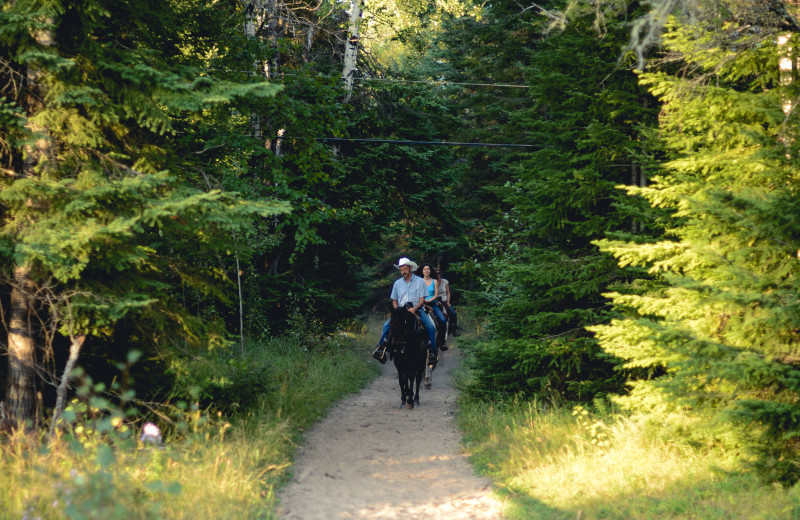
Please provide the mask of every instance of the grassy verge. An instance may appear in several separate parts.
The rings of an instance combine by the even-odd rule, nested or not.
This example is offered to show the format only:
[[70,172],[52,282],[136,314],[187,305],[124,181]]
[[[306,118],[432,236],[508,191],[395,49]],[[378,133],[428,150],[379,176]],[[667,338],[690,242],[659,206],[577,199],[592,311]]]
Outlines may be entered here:
[[263,366],[270,389],[254,399],[250,405],[230,418],[210,411],[186,411],[179,426],[168,427],[162,447],[146,446],[132,437],[112,433],[99,436],[65,437],[55,442],[44,443],[39,439],[19,435],[0,445],[0,518],[50,519],[60,520],[161,518],[166,519],[268,519],[274,516],[276,486],[286,477],[295,443],[304,429],[322,416],[332,403],[357,390],[379,373],[369,360],[370,349],[365,338],[340,335],[321,342],[310,349],[292,340],[277,340],[249,346],[247,354],[235,361],[245,366]]
[[777,484],[760,481],[755,475],[740,471],[736,457],[717,448],[692,446],[667,438],[643,418],[627,418],[608,412],[594,414],[582,409],[547,409],[534,403],[509,403],[498,405],[462,398],[458,421],[465,434],[465,444],[472,461],[479,471],[493,478],[507,502],[507,519],[613,519],[628,520],[703,519],[800,519],[800,486],[785,488]]

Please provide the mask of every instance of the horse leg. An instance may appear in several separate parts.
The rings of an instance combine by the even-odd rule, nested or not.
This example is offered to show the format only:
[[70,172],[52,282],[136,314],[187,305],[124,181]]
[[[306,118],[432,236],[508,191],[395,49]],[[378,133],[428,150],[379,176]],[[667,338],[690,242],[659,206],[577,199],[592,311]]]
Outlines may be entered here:
[[406,403],[406,394],[405,387],[404,383],[405,377],[404,373],[402,371],[398,370],[398,379],[400,388],[401,396],[401,406],[405,405]]
[[405,389],[406,393],[406,402],[405,407],[409,410],[414,408],[413,387],[413,373],[409,370],[406,374],[406,385]]
[[414,401],[418,406],[419,404],[419,393],[420,385],[422,378],[422,371],[416,369],[415,374],[415,382],[416,386],[415,387]]
[[426,389],[430,389],[432,384],[432,373],[434,368],[432,364],[426,363],[424,371],[424,385]]

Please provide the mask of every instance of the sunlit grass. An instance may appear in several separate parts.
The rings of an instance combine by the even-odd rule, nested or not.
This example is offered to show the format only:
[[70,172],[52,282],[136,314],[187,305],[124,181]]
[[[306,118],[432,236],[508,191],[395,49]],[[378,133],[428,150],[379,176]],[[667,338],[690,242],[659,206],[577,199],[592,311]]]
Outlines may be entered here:
[[699,447],[668,438],[644,418],[627,418],[608,412],[593,414],[587,411],[540,407],[536,402],[495,405],[463,399],[460,406],[459,421],[466,434],[466,448],[476,466],[494,479],[508,502],[507,518],[512,519],[735,519],[783,519],[800,518],[800,488],[786,488],[759,480],[757,476],[741,471],[736,454],[728,453],[717,447]]
[[323,415],[330,405],[342,397],[357,390],[379,372],[368,362],[370,350],[362,336],[348,337],[341,334],[309,349],[292,341],[276,341],[250,346],[247,354],[250,363],[267,356],[272,391],[260,396],[252,407],[231,418],[209,411],[186,412],[184,429],[167,426],[163,447],[147,446],[132,439],[113,442],[113,449],[107,449],[108,443],[84,440],[86,447],[67,437],[51,442],[19,434],[2,442],[0,464],[0,519],[129,519],[148,518],[171,519],[253,519],[272,518],[275,505],[275,489],[286,476],[295,444],[303,430]]

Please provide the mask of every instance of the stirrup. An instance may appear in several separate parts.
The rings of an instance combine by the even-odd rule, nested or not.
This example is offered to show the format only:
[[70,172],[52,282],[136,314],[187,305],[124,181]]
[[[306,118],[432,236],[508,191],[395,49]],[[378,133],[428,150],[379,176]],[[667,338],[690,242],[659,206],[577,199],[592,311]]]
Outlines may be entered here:
[[382,364],[386,363],[388,357],[386,352],[387,346],[379,344],[373,352],[372,355],[376,360]]

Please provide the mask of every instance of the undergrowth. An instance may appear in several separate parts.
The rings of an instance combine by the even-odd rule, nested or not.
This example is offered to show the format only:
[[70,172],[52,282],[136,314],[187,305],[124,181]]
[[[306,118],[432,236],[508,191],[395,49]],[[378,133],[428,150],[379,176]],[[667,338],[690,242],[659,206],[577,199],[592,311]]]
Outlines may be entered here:
[[[324,414],[331,404],[362,386],[379,372],[369,361],[369,348],[360,334],[340,331],[324,337],[289,337],[247,345],[245,352],[219,352],[194,362],[194,366],[182,367],[187,383],[187,396],[177,396],[169,403],[139,403],[132,399],[139,413],[101,408],[109,404],[88,391],[74,400],[68,410],[69,428],[53,438],[18,432],[2,440],[0,464],[0,518],[61,520],[118,519],[273,519],[276,487],[285,478],[294,446],[301,432]],[[162,443],[143,442],[140,437],[142,412],[162,429]]]
[[541,403],[536,401],[493,403],[462,396],[458,421],[465,434],[465,448],[478,471],[492,478],[507,504],[506,519],[547,520],[574,519],[665,520],[800,519],[800,486],[788,487],[761,480],[755,473],[746,471],[742,455],[715,445],[691,444],[672,434],[653,417],[622,415],[600,403],[591,409]]

